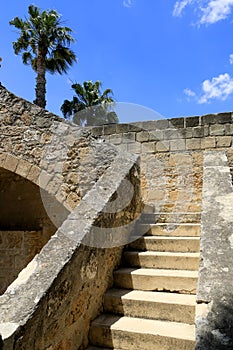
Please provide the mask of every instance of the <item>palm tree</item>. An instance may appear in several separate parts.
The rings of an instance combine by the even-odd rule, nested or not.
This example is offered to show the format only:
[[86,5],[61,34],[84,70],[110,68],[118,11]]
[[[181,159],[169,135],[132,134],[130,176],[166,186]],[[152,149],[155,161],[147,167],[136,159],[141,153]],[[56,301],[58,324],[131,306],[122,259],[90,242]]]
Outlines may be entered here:
[[24,64],[30,64],[37,75],[36,78],[36,98],[34,102],[40,107],[45,108],[46,104],[45,93],[46,95],[46,80],[45,76],[47,71],[53,74],[56,73],[62,74],[67,72],[68,68],[76,61],[76,56],[74,52],[68,48],[73,41],[74,43],[74,39],[71,35],[73,31],[67,27],[63,27],[59,14],[55,10],[45,11],[41,12],[39,8],[31,4],[28,8],[29,17],[24,20],[17,17],[10,21],[10,25],[15,26],[19,31],[19,38],[13,44],[14,51],[17,55],[22,53],[22,59]]
[[71,101],[65,100],[61,107],[61,110],[65,118],[73,117],[73,122],[79,125],[84,126],[89,126],[106,124],[111,123],[118,123],[118,118],[116,114],[112,109],[114,101],[113,96],[112,98],[113,93],[111,89],[107,89],[103,92],[101,92],[101,82],[99,81],[94,82],[90,81],[85,81],[82,85],[78,83],[72,84],[72,88],[76,94]]

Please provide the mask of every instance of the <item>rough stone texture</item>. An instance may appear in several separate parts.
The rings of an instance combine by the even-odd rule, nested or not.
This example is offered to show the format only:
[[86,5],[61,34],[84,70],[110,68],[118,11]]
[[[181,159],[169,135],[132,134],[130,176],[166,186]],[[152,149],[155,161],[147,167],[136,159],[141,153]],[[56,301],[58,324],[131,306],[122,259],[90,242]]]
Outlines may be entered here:
[[[43,204],[39,187],[23,177],[0,167],[0,230],[35,230],[47,232],[49,236],[57,230],[49,218],[46,212]],[[53,200],[53,207],[57,206],[57,210],[63,206],[55,200]],[[64,210],[63,217],[61,220],[61,224],[68,215],[68,210]],[[59,212],[62,213],[61,209]]]
[[[117,154],[116,148],[110,145],[106,145],[95,137],[88,131],[84,131],[80,128],[12,94],[0,85],[0,166],[7,170],[14,172],[35,183],[52,195],[70,211],[76,206],[85,194],[93,185],[103,173]],[[117,130],[114,127],[104,131]]]
[[[122,146],[121,142],[125,143],[124,150],[131,151],[134,149],[132,143],[141,143],[143,147],[141,153],[148,153],[192,150],[214,149],[217,147],[231,147],[231,139],[225,136],[233,136],[232,117],[232,112],[228,113],[223,113],[200,116],[158,120],[125,124],[118,124],[114,126],[106,126],[89,128],[93,134],[100,136],[116,145]],[[151,142],[151,141],[155,141],[155,149]],[[136,150],[139,150],[138,145]]]
[[[28,186],[28,180],[40,187],[47,204],[47,210],[50,216],[54,214],[54,197],[65,213],[72,212],[62,225],[59,231],[51,238],[40,252],[27,266],[0,299],[0,332],[4,339],[4,350],[62,350],[83,350],[87,344],[87,337],[90,321],[100,312],[103,293],[112,282],[112,272],[119,262],[122,248],[106,249],[112,242],[116,245],[127,242],[129,233],[141,208],[139,181],[139,169],[135,156],[119,155],[119,151],[141,154],[141,187],[144,202],[160,214],[160,218],[167,218],[166,214],[179,214],[169,217],[171,223],[183,213],[197,215],[201,210],[203,153],[205,149],[215,150],[220,148],[231,149],[233,132],[231,112],[197,117],[159,120],[127,124],[107,125],[83,130],[34,105],[15,96],[0,85],[0,168],[18,175],[18,185]],[[221,286],[217,278],[224,277],[226,281],[225,285],[230,286],[229,274],[226,269],[233,265],[229,253],[229,240],[226,231],[230,226],[228,221],[224,219],[215,225],[217,235],[213,237],[214,231],[207,231],[212,239],[203,241],[203,247],[207,243],[216,248],[216,241],[223,254],[215,255],[210,269],[208,263],[201,271],[200,285],[204,291],[200,296],[209,306],[209,313],[207,318],[198,319],[198,331],[208,335],[205,339],[199,336],[198,341],[212,341],[214,346],[209,349],[228,349],[230,343],[229,336],[232,325],[229,314],[224,311],[226,307],[231,309],[230,296],[209,304],[212,291],[218,290],[221,296]],[[12,243],[20,241],[20,236],[24,235],[25,240],[30,237],[30,230],[42,231],[34,227],[29,228],[29,222],[37,222],[30,208],[28,212],[27,224]],[[130,187],[127,181],[132,181],[134,190],[129,202],[118,212],[115,206],[120,193],[128,200]],[[17,199],[11,208],[15,214],[11,223],[14,230],[14,221],[20,221],[16,208]],[[223,327],[214,325],[218,312],[226,316],[227,322],[218,317]],[[214,203],[219,210],[218,218],[210,219],[210,224],[218,219],[222,210],[221,203]],[[58,220],[55,225],[60,226],[64,219],[56,209]],[[215,278],[214,282],[204,285],[212,273]],[[7,242],[9,237],[7,229],[1,241]],[[220,265],[221,276],[213,266],[216,262]],[[223,263],[226,254],[229,258],[227,268]],[[80,242],[93,246],[104,247],[104,249],[87,247]],[[12,264],[5,255],[5,264]],[[105,233],[96,240],[100,231]],[[203,262],[207,251],[203,249]],[[110,145],[103,141],[109,141],[117,147]],[[29,207],[30,199],[23,205]],[[223,290],[230,293],[230,287]],[[218,184],[223,181],[224,173]]]
[[[0,223],[5,231],[1,231],[2,263],[6,268],[12,266],[11,272],[4,270],[12,278],[23,268],[16,279],[0,298],[0,333],[3,339],[3,349],[20,350],[51,349],[82,349],[86,348],[90,320],[97,316],[101,309],[102,296],[112,280],[112,272],[119,262],[121,255],[121,247],[129,238],[130,232],[141,210],[140,183],[139,166],[136,161],[136,156],[119,153],[115,146],[106,143],[89,132],[69,123],[10,93],[0,85],[0,197],[2,205]],[[46,217],[39,195],[41,195],[47,214],[60,229],[50,238],[52,231],[46,236]],[[135,139],[135,131],[125,135],[126,145]],[[116,126],[105,127],[103,131],[111,137],[111,133],[116,131]],[[120,202],[125,204],[120,211],[116,209],[120,192]],[[95,240],[95,235],[104,232],[102,239]],[[129,196],[129,182],[131,182],[132,196]]]
[[50,237],[51,232],[47,232],[47,236],[44,231],[10,231],[0,231],[0,263],[1,267],[0,274],[0,294],[4,293],[7,288],[17,277],[21,270],[23,270],[27,265],[42,248],[47,242]]
[[[4,292],[11,282],[16,278],[18,274],[42,248],[56,231],[55,227],[44,208],[39,187],[22,177],[0,167],[0,246],[0,295]],[[69,213],[65,208],[53,198],[50,199],[53,210],[58,213],[61,224]]]
[[[139,167],[134,156],[119,155],[102,176],[68,217],[57,232],[48,242],[41,251],[21,273],[0,299],[0,312],[1,316],[0,331],[4,340],[3,345],[4,350],[15,350],[68,349],[72,350],[85,349],[88,343],[88,334],[90,322],[101,311],[102,297],[105,291],[112,284],[112,271],[120,262],[122,247],[104,249],[87,246],[80,243],[96,244],[93,227],[100,233],[106,234],[105,228],[112,229],[114,234],[109,236],[109,243],[117,244],[117,232],[123,232],[123,238],[127,240],[135,220],[138,216],[141,210]],[[116,213],[114,205],[118,204],[115,199],[120,192],[121,196],[120,202],[126,201],[127,205]],[[133,187],[133,195],[130,202],[124,181],[130,181]]]
[[224,151],[215,152],[207,151],[204,158],[203,193],[201,227],[201,258],[197,299],[200,304],[200,311],[196,318],[197,328],[197,350],[218,350],[225,349],[229,350],[233,348],[233,334],[232,299],[233,301],[232,289],[233,271],[232,273],[233,259],[233,242],[232,229],[233,193],[232,180],[226,155]]

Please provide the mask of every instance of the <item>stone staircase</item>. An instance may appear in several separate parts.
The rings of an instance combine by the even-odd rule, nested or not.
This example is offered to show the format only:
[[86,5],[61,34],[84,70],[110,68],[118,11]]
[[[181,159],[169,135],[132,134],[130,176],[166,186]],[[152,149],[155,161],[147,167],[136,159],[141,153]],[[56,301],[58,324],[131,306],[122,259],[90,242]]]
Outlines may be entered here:
[[[89,350],[106,349],[137,350],[195,350],[195,327],[196,291],[199,261],[200,229],[200,213],[161,214],[151,213],[145,216],[139,228],[147,234],[132,242],[125,248],[122,259],[122,265],[114,274],[114,288],[107,291],[104,297],[104,313],[92,322],[89,336],[90,342]],[[172,223],[175,217],[177,224]]]

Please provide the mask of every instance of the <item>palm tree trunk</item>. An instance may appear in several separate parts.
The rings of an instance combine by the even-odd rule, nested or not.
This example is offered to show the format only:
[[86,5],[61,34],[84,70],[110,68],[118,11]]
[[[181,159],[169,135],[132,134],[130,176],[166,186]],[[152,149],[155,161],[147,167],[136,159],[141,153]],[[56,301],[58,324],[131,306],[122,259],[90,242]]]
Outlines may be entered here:
[[46,66],[45,55],[44,55],[40,53],[38,56],[37,63],[37,69],[36,86],[35,90],[36,94],[36,98],[34,101],[34,103],[43,108],[45,108],[46,104],[46,98],[45,100],[46,90],[46,80],[45,76],[46,72]]

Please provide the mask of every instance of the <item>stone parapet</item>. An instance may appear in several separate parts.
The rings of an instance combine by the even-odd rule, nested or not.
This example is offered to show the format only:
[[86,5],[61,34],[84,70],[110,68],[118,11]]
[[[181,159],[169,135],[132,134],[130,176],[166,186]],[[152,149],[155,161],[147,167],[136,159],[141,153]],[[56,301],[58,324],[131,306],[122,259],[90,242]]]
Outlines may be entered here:
[[[232,143],[233,129],[233,119],[232,112],[213,114],[195,117],[188,117],[138,122],[126,124],[119,124],[107,125],[90,128],[93,134],[100,136],[106,140],[116,145],[123,144],[127,144],[126,150],[132,152],[133,147],[132,143],[136,144],[134,147],[137,153],[173,152],[179,150],[202,150],[207,149],[231,147]],[[140,143],[143,148],[138,147]]]

